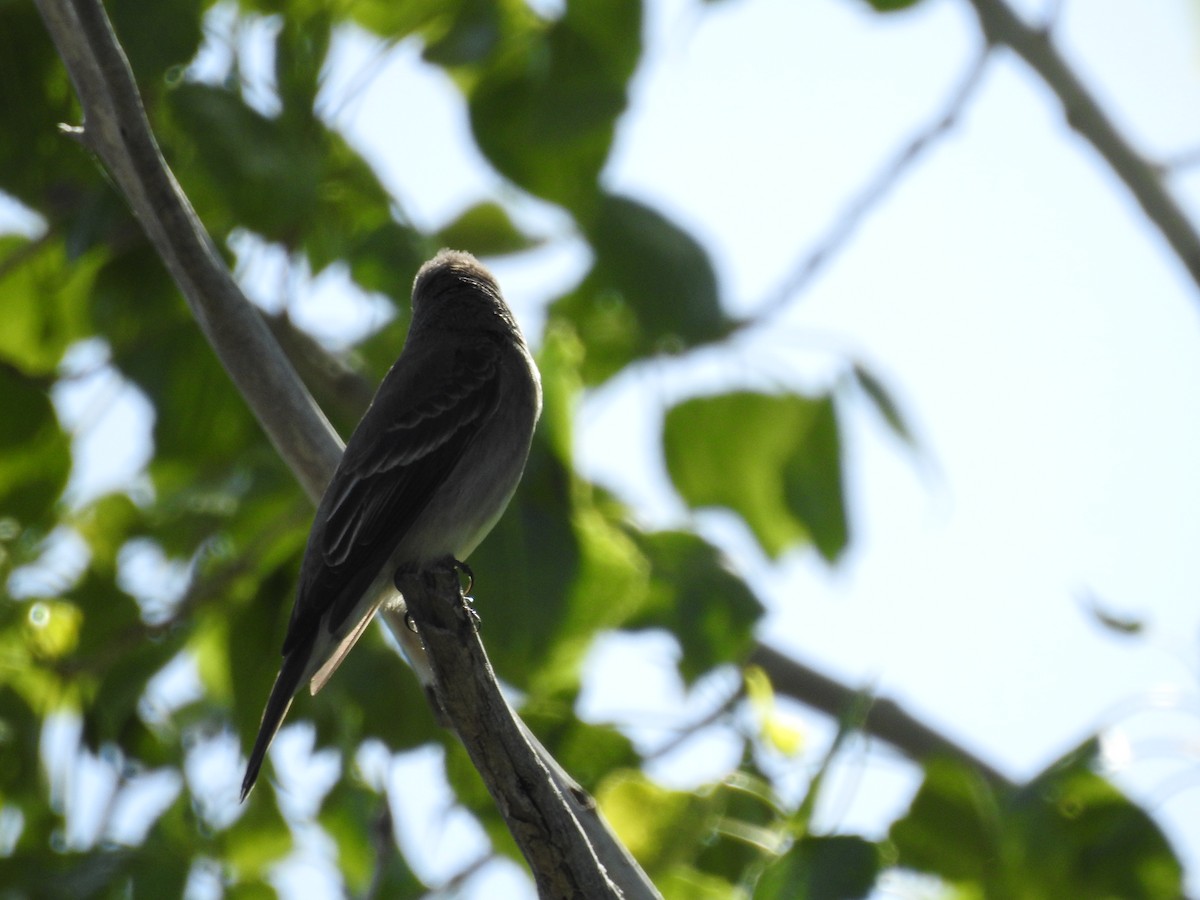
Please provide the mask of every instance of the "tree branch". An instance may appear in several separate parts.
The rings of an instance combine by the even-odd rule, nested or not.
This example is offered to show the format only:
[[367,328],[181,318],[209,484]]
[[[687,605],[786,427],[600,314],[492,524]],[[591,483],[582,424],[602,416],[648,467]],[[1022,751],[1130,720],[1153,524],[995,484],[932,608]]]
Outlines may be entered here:
[[1047,31],[1027,24],[1016,15],[1003,0],[968,0],[978,17],[983,34],[990,44],[1007,46],[1019,56],[1040,76],[1061,102],[1068,124],[1093,147],[1130,191],[1152,223],[1156,226],[1185,267],[1194,282],[1200,288],[1200,234],[1166,187],[1157,168],[1142,157],[1120,133],[1091,94],[1056,49]]
[[101,5],[95,0],[37,0],[37,6],[80,99],[83,111],[83,128],[70,130],[102,161],[180,289],[211,346],[273,444],[315,502],[320,497],[341,455],[341,442],[293,370],[254,307],[246,300],[165,162],[152,133],[128,63]]
[[498,689],[493,672],[477,633],[476,621],[466,605],[455,570],[449,567],[406,576],[401,586],[405,601],[429,654],[438,704],[454,727],[507,822],[514,838],[531,866],[540,898],[618,898],[624,895],[609,878],[563,794],[529,741]]
[[761,304],[758,313],[746,321],[745,325],[756,325],[771,320],[785,308],[798,293],[802,292],[848,242],[865,218],[900,181],[909,169],[943,136],[955,126],[982,79],[990,54],[986,48],[974,61],[944,107],[935,118],[916,132],[845,208],[818,243],[799,260],[771,297]]
[[[896,702],[886,699],[874,699],[862,725],[864,732],[885,741],[918,762],[934,757],[944,756],[961,760],[974,768],[996,787],[1010,789],[1017,787],[1013,782],[992,766],[969,751],[910,715]],[[776,691],[836,718],[840,717],[862,697],[862,692],[856,691],[765,644],[759,643],[751,654],[750,662],[761,667],[767,674]]]

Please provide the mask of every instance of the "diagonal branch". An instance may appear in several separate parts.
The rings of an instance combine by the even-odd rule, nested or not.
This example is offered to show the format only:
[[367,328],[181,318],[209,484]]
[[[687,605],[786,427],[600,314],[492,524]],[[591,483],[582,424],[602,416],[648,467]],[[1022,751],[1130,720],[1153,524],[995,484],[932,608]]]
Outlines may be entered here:
[[[999,771],[960,745],[911,716],[894,700],[874,699],[862,724],[862,731],[887,742],[915,761],[921,762],[932,757],[949,757],[963,761],[975,769],[997,788],[1015,788],[1015,784]],[[759,643],[751,654],[750,662],[761,667],[767,674],[776,691],[836,718],[841,716],[863,697],[862,692],[856,691],[765,644]]]
[[978,17],[983,33],[989,44],[1007,46],[1025,61],[1045,82],[1061,102],[1068,124],[1096,150],[1133,195],[1150,221],[1157,227],[1196,284],[1200,288],[1200,234],[1166,187],[1158,169],[1144,158],[1120,133],[1095,99],[1056,49],[1047,31],[1027,24],[1002,0],[968,0]]
[[840,214],[820,241],[799,260],[771,297],[760,306],[759,312],[744,324],[753,325],[770,321],[786,308],[793,298],[802,292],[848,242],[866,217],[900,181],[910,168],[942,137],[954,128],[982,80],[990,55],[986,47],[976,58],[942,110],[929,123],[914,134],[896,154],[871,180]]
[[78,94],[83,110],[83,126],[68,131],[98,156],[133,211],[184,296],[206,338],[276,448],[314,501],[319,498],[341,455],[341,443],[284,356],[254,307],[247,301],[166,164],[153,135],[127,61],[101,5],[95,0],[37,0],[38,9]]
[[499,691],[492,669],[478,636],[476,622],[463,597],[455,568],[451,566],[404,577],[403,595],[430,657],[437,705],[456,727],[464,746],[510,826],[510,830],[534,874],[540,898],[619,898],[624,896],[598,860],[580,822],[554,779],[527,739],[526,733]]

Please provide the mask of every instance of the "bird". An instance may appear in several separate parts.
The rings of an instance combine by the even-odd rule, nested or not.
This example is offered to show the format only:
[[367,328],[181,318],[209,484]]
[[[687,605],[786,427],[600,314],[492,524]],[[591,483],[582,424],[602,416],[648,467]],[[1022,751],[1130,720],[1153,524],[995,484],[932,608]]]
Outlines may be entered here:
[[317,508],[301,564],[294,605],[282,647],[282,664],[270,693],[246,768],[240,796],[243,802],[254,785],[268,749],[301,685],[307,680],[314,695],[328,682],[381,605],[396,598],[395,573],[414,572],[451,560],[463,562],[501,517],[523,473],[543,399],[539,373],[520,329],[492,274],[472,254],[443,249],[421,267],[413,281],[411,325],[402,350],[352,435]]

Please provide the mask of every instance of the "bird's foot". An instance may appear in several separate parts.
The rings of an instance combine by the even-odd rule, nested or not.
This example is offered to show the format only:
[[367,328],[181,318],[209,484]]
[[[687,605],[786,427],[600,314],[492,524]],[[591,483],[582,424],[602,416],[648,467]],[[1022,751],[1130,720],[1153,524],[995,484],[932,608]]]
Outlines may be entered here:
[[452,558],[451,563],[452,567],[461,574],[466,576],[467,582],[463,592],[464,596],[470,595],[472,591],[474,583],[474,577],[473,570],[466,562]]

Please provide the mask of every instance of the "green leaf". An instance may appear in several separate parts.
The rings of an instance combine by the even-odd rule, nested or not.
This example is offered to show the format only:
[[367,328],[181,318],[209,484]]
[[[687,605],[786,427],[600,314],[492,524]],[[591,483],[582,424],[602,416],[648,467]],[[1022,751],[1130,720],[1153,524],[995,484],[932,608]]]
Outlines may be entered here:
[[630,740],[614,727],[585,723],[573,716],[577,695],[549,699],[543,698],[524,704],[520,711],[520,716],[568,773],[586,788],[596,785],[615,770],[635,768],[640,762],[640,758],[634,749]]
[[857,363],[852,370],[854,380],[896,436],[911,447],[915,447],[917,443],[914,435],[903,415],[898,404],[885,384],[869,370]]
[[631,529],[630,534],[651,564],[652,576],[645,610],[627,621],[626,628],[665,627],[679,640],[682,652],[678,667],[681,675],[688,684],[721,663],[742,662],[753,645],[755,627],[765,610],[747,584],[730,569],[720,551],[698,536],[684,532],[641,533]]
[[426,61],[448,68],[483,62],[500,44],[505,30],[505,5],[494,0],[457,0],[446,5],[446,13],[438,25],[425,30],[429,37],[423,55]]
[[669,410],[665,419],[663,443],[668,473],[690,508],[722,506],[739,513],[767,553],[773,557],[802,542],[810,539],[827,561],[835,561],[849,542],[842,483],[841,442],[832,398],[739,392],[689,400]]
[[83,185],[96,185],[100,178],[92,159],[75,144],[63,138],[56,127],[60,123],[79,123],[78,104],[66,73],[34,4],[18,2],[0,3],[0,81],[4,86],[5,101],[0,102],[0,188],[40,214],[62,214],[64,201],[69,210],[76,202]]
[[271,867],[288,853],[294,845],[291,831],[277,804],[268,801],[266,796],[252,796],[242,807],[242,814],[233,825],[216,835],[214,842],[221,855],[222,860],[236,871],[240,878],[251,882],[266,875]]
[[72,526],[87,543],[90,551],[90,568],[106,578],[111,579],[115,573],[118,555],[122,547],[129,538],[145,532],[146,524],[145,513],[125,493],[111,493],[98,498],[77,513],[72,520]]
[[906,815],[892,826],[889,836],[899,852],[899,864],[904,867],[934,874],[953,882],[986,883],[990,873],[1015,862],[1005,858],[1000,838],[1002,830],[999,802],[981,775],[963,764],[936,758],[925,765],[925,778]]
[[0,294],[4,299],[4,315],[0,322],[0,359],[30,376],[42,377],[54,375],[67,347],[85,334],[88,296],[101,256],[97,254],[69,261],[63,241],[45,239],[34,241],[18,237],[6,237],[0,240]]
[[5,428],[0,429],[0,509],[3,517],[14,518],[23,525],[43,523],[57,502],[66,483],[70,468],[70,441],[61,428],[45,390],[11,370],[0,365],[0,394],[4,399]]
[[857,836],[811,836],[799,841],[782,857],[767,867],[755,890],[755,900],[858,900],[869,894],[879,874],[879,852],[874,844]]
[[977,774],[961,763],[939,760],[926,765],[926,778],[905,816],[891,827],[891,839],[899,854],[899,865],[973,887],[982,896],[1009,896],[1040,900],[1054,900],[1061,897],[1119,897],[1123,900],[1174,900],[1183,894],[1183,870],[1177,855],[1154,820],[1093,771],[1097,744],[1090,740],[1020,790],[995,791]]
[[105,5],[121,45],[136,76],[143,82],[142,89],[153,88],[162,82],[164,74],[171,67],[184,65],[196,54],[202,38],[201,17],[206,4],[201,0],[114,0]]
[[641,52],[641,4],[635,0],[611,0],[605,3],[569,3],[561,19],[541,28],[510,26],[514,34],[477,81],[468,98],[471,124],[480,148],[497,169],[529,192],[569,208],[583,223],[591,220],[595,211],[596,183],[609,152],[617,119],[627,104],[627,86]]
[[[356,0],[356,2],[339,6],[337,13],[348,17],[360,26],[391,41],[397,41],[405,36],[417,31],[436,35],[444,32],[462,4],[462,0],[408,0],[400,4],[393,0]],[[257,0],[266,4],[270,0]]]
[[657,785],[635,770],[619,770],[609,775],[596,790],[596,799],[601,811],[620,839],[651,876],[693,859],[697,849],[713,832],[717,807],[714,796],[671,790]]
[[584,342],[586,354],[582,371],[586,384],[597,384],[637,359],[660,353],[674,353],[728,336],[733,324],[721,310],[715,271],[706,251],[691,235],[657,211],[637,201],[616,195],[603,195],[594,225],[587,231],[595,253],[594,266],[578,289],[552,306],[552,317],[569,322]]
[[352,896],[361,896],[369,888],[379,896],[396,897],[420,896],[426,889],[408,867],[395,844],[392,823],[387,799],[342,779],[323,804],[317,820],[337,845],[337,866]]
[[315,116],[315,106],[320,85],[322,69],[328,52],[331,38],[331,18],[328,11],[320,10],[304,16],[299,15],[283,17],[275,45],[275,80],[282,107],[281,115],[290,121],[290,128],[319,129]]
[[1121,897],[1125,900],[1167,900],[1183,896],[1183,869],[1180,861],[1157,822],[1093,770],[1098,750],[1097,742],[1091,739],[1063,758],[1014,795],[1009,806],[1013,829],[1021,834],[1025,851],[1024,869],[1041,896]]
[[495,256],[513,253],[533,247],[536,242],[520,231],[512,221],[504,207],[492,202],[484,202],[476,205],[465,211],[453,222],[437,233],[436,241],[443,246],[466,250],[478,256]]
[[883,13],[894,12],[904,10],[914,6],[921,0],[867,0],[876,11]]
[[669,870],[654,881],[666,900],[728,900],[739,895],[733,883],[721,878],[698,870],[690,866],[679,866]]
[[208,85],[187,81],[168,93],[172,121],[188,139],[196,157],[185,157],[183,163],[198,163],[198,168],[180,166],[180,178],[189,194],[199,197],[198,208],[214,204],[223,211],[230,211],[240,225],[291,248],[316,216],[322,161],[321,134],[299,134],[285,127],[282,119],[270,119],[248,106],[236,92]]
[[130,864],[131,886],[130,896],[135,898],[150,897],[182,897],[186,895],[185,887],[190,873],[191,863],[190,853],[194,848],[177,834],[165,835],[164,829],[154,828],[146,841],[131,857]]
[[322,806],[318,822],[336,843],[338,868],[353,896],[372,894],[383,897],[416,897],[424,894],[427,889],[411,870],[397,848],[387,797],[376,794],[343,778],[334,788]]

